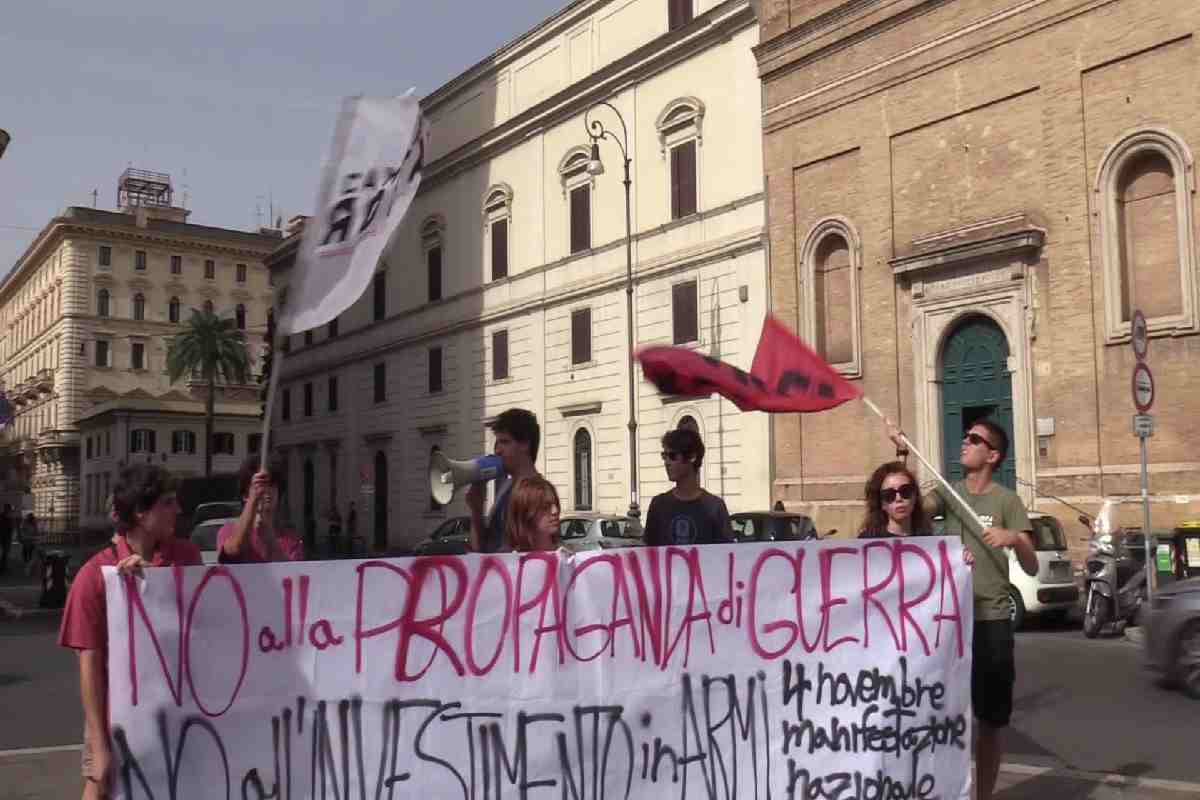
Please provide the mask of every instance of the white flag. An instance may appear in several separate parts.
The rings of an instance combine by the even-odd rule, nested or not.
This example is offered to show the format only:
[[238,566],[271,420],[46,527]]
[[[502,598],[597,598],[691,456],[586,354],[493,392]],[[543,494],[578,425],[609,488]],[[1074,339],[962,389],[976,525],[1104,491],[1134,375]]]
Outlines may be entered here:
[[328,323],[356,301],[369,286],[380,258],[407,211],[419,187],[428,130],[417,99],[411,91],[400,98],[347,98],[339,118],[331,155],[322,175],[314,217],[306,223],[280,325],[280,334],[297,333]]

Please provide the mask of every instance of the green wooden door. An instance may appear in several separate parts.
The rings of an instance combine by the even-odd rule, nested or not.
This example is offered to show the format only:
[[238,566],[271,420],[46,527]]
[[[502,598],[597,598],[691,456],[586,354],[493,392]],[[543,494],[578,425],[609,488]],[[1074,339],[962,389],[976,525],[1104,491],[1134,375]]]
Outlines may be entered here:
[[1007,365],[1009,349],[1005,335],[996,323],[983,316],[972,316],[960,323],[947,340],[942,354],[942,409],[943,455],[946,474],[953,480],[962,479],[963,471],[959,461],[962,439],[966,431],[980,419],[989,418],[1003,427],[1010,440],[1009,452],[994,476],[998,483],[1015,489],[1015,463],[1013,449],[1012,387]]

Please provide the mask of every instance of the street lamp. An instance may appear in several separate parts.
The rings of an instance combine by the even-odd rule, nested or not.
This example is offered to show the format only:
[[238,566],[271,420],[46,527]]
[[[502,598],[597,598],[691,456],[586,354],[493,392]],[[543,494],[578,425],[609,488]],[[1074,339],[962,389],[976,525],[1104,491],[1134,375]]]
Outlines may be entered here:
[[[634,292],[632,262],[630,158],[627,127],[622,115],[610,102],[602,101],[589,109],[585,114],[585,127],[591,140],[590,156],[585,169],[592,177],[604,174],[605,170],[600,157],[599,144],[602,139],[609,139],[617,145],[623,157],[625,205],[627,274],[626,279],[627,311],[627,359],[628,379],[630,482],[630,505],[627,513],[631,520],[638,520],[640,513],[638,498],[637,426],[635,396],[634,338],[633,301]],[[591,119],[592,113],[603,106],[611,110],[621,124],[621,138],[606,128],[600,119]]]

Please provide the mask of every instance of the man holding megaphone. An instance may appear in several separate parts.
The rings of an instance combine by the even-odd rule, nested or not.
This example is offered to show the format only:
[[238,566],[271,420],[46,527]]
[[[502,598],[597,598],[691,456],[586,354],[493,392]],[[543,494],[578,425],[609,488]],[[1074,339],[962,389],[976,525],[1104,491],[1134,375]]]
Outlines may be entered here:
[[485,519],[483,513],[484,483],[472,483],[465,496],[471,519],[470,546],[472,551],[490,553],[508,550],[505,535],[506,520],[513,483],[519,479],[538,475],[535,464],[540,441],[540,428],[536,415],[526,409],[512,408],[501,413],[490,425],[495,435],[495,453],[502,461],[507,477],[498,488],[490,515]]

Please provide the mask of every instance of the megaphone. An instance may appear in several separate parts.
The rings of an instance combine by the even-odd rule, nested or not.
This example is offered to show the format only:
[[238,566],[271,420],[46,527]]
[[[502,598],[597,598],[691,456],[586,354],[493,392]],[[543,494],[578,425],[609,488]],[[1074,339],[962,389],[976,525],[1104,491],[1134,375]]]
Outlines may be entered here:
[[450,503],[458,489],[469,484],[480,483],[499,478],[504,475],[502,457],[495,455],[488,455],[468,460],[453,460],[448,458],[439,450],[431,455],[428,473],[431,497],[442,506]]

